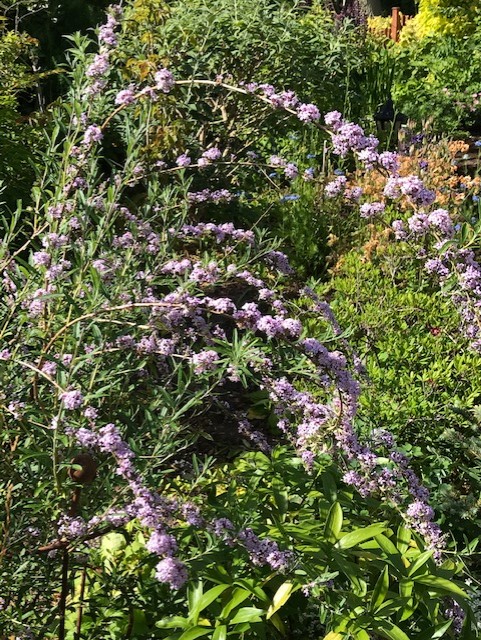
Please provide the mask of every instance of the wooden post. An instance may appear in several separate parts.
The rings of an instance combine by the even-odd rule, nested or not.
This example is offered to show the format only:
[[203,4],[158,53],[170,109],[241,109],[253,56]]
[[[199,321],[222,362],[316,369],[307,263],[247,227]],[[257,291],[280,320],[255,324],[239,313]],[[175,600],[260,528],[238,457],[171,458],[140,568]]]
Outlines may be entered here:
[[395,42],[399,41],[398,40],[400,28],[400,7],[393,7],[391,17],[391,39]]

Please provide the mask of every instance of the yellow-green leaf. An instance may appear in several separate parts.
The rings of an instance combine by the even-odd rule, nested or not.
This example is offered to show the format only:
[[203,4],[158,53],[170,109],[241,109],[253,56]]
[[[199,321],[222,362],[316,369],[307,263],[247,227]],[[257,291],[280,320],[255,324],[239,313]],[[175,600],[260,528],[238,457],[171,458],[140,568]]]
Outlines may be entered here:
[[425,551],[419,555],[416,559],[410,566],[408,572],[408,576],[412,576],[416,571],[429,561],[433,554],[433,551]]
[[259,622],[262,620],[262,616],[265,615],[265,610],[259,608],[253,607],[243,607],[238,610],[233,618],[229,622],[230,625],[237,624],[245,622]]
[[386,530],[387,526],[381,523],[377,523],[344,535],[340,538],[336,544],[336,546],[342,549],[348,549],[360,544],[361,543],[382,533]]
[[339,539],[339,535],[342,527],[343,519],[343,515],[342,508],[339,502],[337,501],[332,504],[332,505],[329,511],[325,526],[325,536],[329,542],[335,543]]
[[387,620],[376,620],[376,622],[373,626],[378,635],[382,636],[388,640],[410,640],[408,636],[398,627],[392,623]]
[[267,612],[267,619],[270,619],[273,614],[275,613],[287,602],[291,595],[294,588],[293,582],[285,582],[279,587],[274,596],[271,604]]

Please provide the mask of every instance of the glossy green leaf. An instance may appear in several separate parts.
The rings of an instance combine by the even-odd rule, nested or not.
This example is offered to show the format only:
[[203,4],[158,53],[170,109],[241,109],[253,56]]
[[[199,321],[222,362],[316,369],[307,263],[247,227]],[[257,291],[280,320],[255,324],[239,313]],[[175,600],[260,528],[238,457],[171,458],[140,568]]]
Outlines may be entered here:
[[377,619],[373,625],[373,627],[377,634],[389,640],[410,640],[404,631],[394,624],[387,620],[381,620]]
[[342,527],[343,521],[343,515],[342,508],[339,502],[336,501],[331,507],[326,521],[324,533],[328,541],[334,543],[339,539],[339,535]]
[[267,612],[267,619],[270,619],[272,615],[278,611],[289,599],[293,591],[294,587],[294,583],[286,581],[279,587],[274,596],[271,604]]
[[189,625],[189,621],[187,618],[180,616],[172,616],[163,619],[157,622],[155,626],[158,628],[164,628],[168,629],[173,628],[185,628]]
[[337,547],[341,549],[348,549],[358,545],[363,542],[380,534],[387,529],[386,525],[380,523],[376,523],[349,533],[341,537],[336,544]]
[[435,640],[444,636],[448,629],[452,626],[453,620],[451,619],[439,625],[430,628],[423,632],[418,635],[417,640]]
[[400,525],[397,530],[396,541],[396,545],[401,554],[405,553],[409,547],[409,544],[412,538],[412,533],[410,528]]
[[371,603],[370,607],[371,611],[376,612],[380,605],[383,603],[389,588],[389,570],[388,566],[386,566],[379,577],[376,584],[372,594]]
[[418,556],[416,560],[412,563],[408,570],[408,575],[410,577],[424,565],[429,561],[433,554],[433,551],[425,551]]
[[233,618],[229,621],[229,625],[237,624],[247,622],[260,622],[265,614],[265,610],[259,608],[253,607],[243,607],[238,610]]
[[466,598],[467,594],[455,583],[447,579],[441,577],[429,575],[423,575],[419,576],[414,576],[413,579],[416,583],[420,583],[425,585],[431,589],[439,592]]
[[198,612],[200,613],[219,597],[225,590],[232,586],[227,584],[223,584],[221,585],[217,585],[209,590],[203,594],[198,603]]
[[214,632],[212,635],[212,640],[226,640],[227,636],[227,626],[225,625],[219,625],[221,626],[215,628]]
[[250,592],[244,589],[238,588],[233,591],[230,600],[226,604],[223,609],[220,615],[221,619],[227,618],[232,611],[250,596]]
[[185,631],[179,638],[179,640],[195,640],[195,639],[212,633],[212,628],[208,627],[195,626]]

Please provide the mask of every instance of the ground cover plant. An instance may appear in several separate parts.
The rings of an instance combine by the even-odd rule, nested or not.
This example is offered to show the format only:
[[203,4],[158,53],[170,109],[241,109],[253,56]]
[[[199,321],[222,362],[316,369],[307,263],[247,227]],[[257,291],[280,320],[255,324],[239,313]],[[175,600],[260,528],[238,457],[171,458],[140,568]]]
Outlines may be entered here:
[[[32,193],[32,204],[4,215],[0,260],[3,293],[0,303],[1,453],[2,524],[0,637],[49,638],[296,638],[308,627],[310,638],[477,638],[475,532],[454,532],[436,486],[436,466],[419,446],[403,428],[413,410],[392,417],[383,398],[395,391],[387,384],[371,402],[366,396],[382,376],[383,357],[377,374],[356,336],[366,319],[361,313],[357,327],[347,301],[333,300],[352,334],[343,331],[317,283],[305,286],[276,240],[267,235],[261,209],[268,201],[296,207],[316,201],[319,214],[331,211],[339,230],[352,230],[345,247],[366,233],[365,219],[372,223],[369,249],[381,266],[369,276],[376,287],[392,260],[404,268],[390,271],[393,283],[436,272],[446,296],[441,308],[456,345],[479,351],[477,233],[472,196],[478,182],[449,177],[466,187],[464,194],[444,192],[443,178],[428,170],[426,157],[381,151],[378,140],[333,110],[323,117],[309,95],[259,80],[183,76],[157,57],[139,57],[130,19],[138,4],[111,7],[97,35],[98,51],[88,37],[71,38],[71,88],[66,100],[51,110],[52,130],[42,172]],[[210,96],[236,96],[255,123],[278,118],[286,135],[277,145],[232,152],[225,137],[171,139],[171,122],[197,104],[203,89]],[[436,281],[424,280],[410,295],[438,318]],[[457,408],[468,413],[478,404],[473,380],[470,404],[463,388]],[[301,164],[295,152],[300,143],[323,147]],[[446,397],[418,408],[426,423]],[[451,297],[461,313],[461,327],[448,311]],[[451,213],[440,207],[462,199],[463,207]],[[456,458],[446,455],[453,466],[468,454],[464,445]],[[252,208],[253,229],[239,226]],[[465,482],[455,478],[454,491],[465,496]],[[461,370],[475,362],[473,354],[457,364]],[[399,303],[398,292],[385,289],[384,296]],[[430,446],[440,452],[433,428]],[[235,115],[226,119],[227,131],[235,122]],[[260,177],[269,180],[257,194]]]

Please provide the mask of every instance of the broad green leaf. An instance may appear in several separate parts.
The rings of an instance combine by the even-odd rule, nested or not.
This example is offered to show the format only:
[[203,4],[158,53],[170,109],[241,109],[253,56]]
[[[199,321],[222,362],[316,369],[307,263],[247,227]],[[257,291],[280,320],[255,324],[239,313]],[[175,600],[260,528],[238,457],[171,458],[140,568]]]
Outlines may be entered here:
[[206,627],[196,626],[187,630],[180,636],[179,640],[195,640],[195,639],[212,633],[212,627]]
[[199,581],[195,584],[190,586],[188,590],[189,617],[189,618],[193,624],[197,624],[197,620],[200,612],[199,606],[203,593],[203,585],[201,581]]
[[412,537],[412,534],[410,529],[402,525],[400,525],[397,530],[397,534],[396,539],[397,547],[402,555],[407,551]]
[[408,636],[398,627],[392,623],[387,620],[381,620],[377,619],[373,625],[375,631],[381,636],[390,640],[410,640]]
[[179,616],[172,616],[163,619],[157,622],[155,626],[158,628],[164,628],[168,629],[173,628],[185,628],[190,624],[187,618]]
[[384,601],[384,600],[389,588],[389,569],[387,565],[381,574],[378,579],[372,594],[371,603],[370,607],[371,611],[375,612]]
[[375,539],[379,546],[386,554],[391,555],[399,555],[399,551],[389,538],[381,533],[375,536]]
[[427,586],[432,590],[439,591],[439,592],[458,596],[464,598],[468,595],[457,585],[453,582],[447,579],[436,576],[426,575],[422,575],[420,576],[414,576],[413,579],[416,583],[420,583]]
[[267,619],[270,619],[272,615],[278,611],[287,601],[290,597],[294,588],[294,584],[291,582],[284,582],[278,589],[275,594],[273,598],[272,603],[269,608],[267,612]]
[[404,621],[410,618],[416,610],[415,607],[414,599],[413,598],[409,598],[405,605],[403,607],[402,612],[399,619],[400,622]]
[[247,622],[259,622],[262,620],[262,616],[266,614],[265,610],[259,608],[253,607],[243,607],[238,610],[233,618],[229,621],[229,625],[237,624]]
[[338,540],[340,532],[342,527],[343,519],[343,515],[342,508],[339,502],[336,501],[331,507],[326,521],[324,534],[328,541],[334,543]]
[[348,549],[360,544],[361,543],[380,534],[386,530],[386,525],[381,523],[377,523],[344,535],[340,538],[336,544],[337,547],[343,549]]
[[419,555],[415,561],[411,564],[408,570],[408,576],[410,577],[419,569],[425,564],[429,561],[433,554],[433,551],[425,551]]
[[451,626],[453,622],[452,619],[434,627],[428,629],[419,634],[416,640],[435,640],[442,637]]
[[250,592],[244,589],[238,588],[233,591],[230,600],[226,604],[223,609],[220,615],[220,619],[228,618],[229,614],[238,606],[245,600],[250,596]]
[[286,628],[284,623],[278,613],[274,613],[270,618],[270,621],[273,626],[280,632],[282,636],[286,636]]
[[200,613],[219,597],[225,590],[232,586],[227,584],[221,584],[223,585],[218,585],[212,588],[202,595],[198,604],[198,612]]
[[288,491],[286,490],[285,485],[280,479],[274,478],[273,479],[271,484],[272,488],[272,493],[275,503],[281,514],[286,513],[288,509],[289,499]]
[[256,581],[251,579],[252,580],[246,579],[239,579],[233,584],[240,586],[249,591],[262,601],[268,604],[271,602],[270,597],[258,586]]
[[389,538],[382,534],[380,534],[374,537],[380,549],[388,556],[388,560],[397,571],[398,574],[403,575],[405,574],[405,567],[401,556],[398,550]]
[[342,640],[344,637],[344,635],[340,633],[331,631],[322,639],[325,640]]
[[220,626],[215,628],[214,632],[212,636],[212,640],[226,640],[227,636],[227,627],[226,625],[222,625]]
[[410,597],[414,586],[414,582],[412,580],[402,579],[399,583],[399,592],[402,597]]

